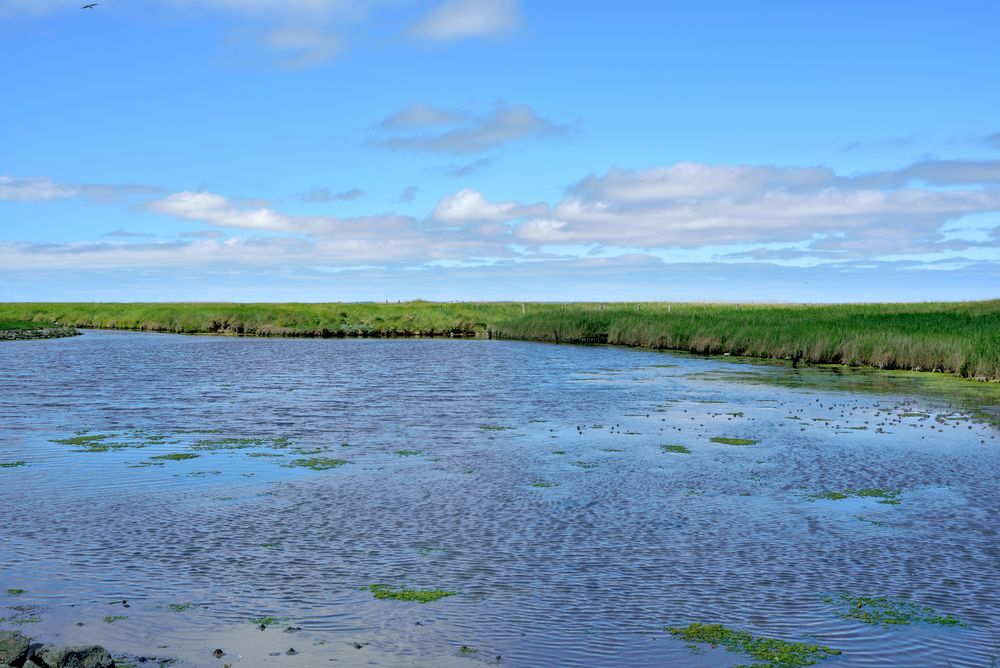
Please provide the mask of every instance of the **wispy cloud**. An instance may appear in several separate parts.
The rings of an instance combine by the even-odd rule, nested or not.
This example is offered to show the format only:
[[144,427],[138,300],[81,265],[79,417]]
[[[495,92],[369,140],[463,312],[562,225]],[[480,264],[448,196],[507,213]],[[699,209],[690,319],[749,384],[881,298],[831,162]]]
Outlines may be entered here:
[[480,172],[491,166],[494,162],[492,158],[484,157],[466,163],[450,164],[444,167],[443,172],[445,175],[453,178],[463,178]]
[[983,138],[983,143],[988,147],[1000,150],[1000,132],[996,132],[989,135]]
[[82,198],[95,201],[106,201],[136,195],[146,195],[162,192],[161,189],[146,186],[126,184],[78,184],[58,182],[46,177],[16,177],[8,175],[0,175],[0,200],[27,202],[40,202],[63,199]]
[[570,126],[559,124],[542,117],[527,105],[501,106],[481,115],[474,115],[459,110],[437,109],[421,105],[408,107],[393,114],[375,127],[380,130],[424,130],[431,126],[443,126],[447,128],[431,132],[414,132],[378,135],[368,140],[370,145],[393,150],[403,150],[462,155],[475,154],[498,148],[509,143],[530,138],[542,138],[564,136],[570,132]]
[[327,187],[322,187],[311,190],[299,196],[300,200],[305,202],[322,203],[328,203],[334,201],[351,201],[359,199],[365,196],[365,192],[357,188],[353,188],[345,191],[335,192]]
[[473,37],[486,37],[510,34],[520,28],[522,21],[518,0],[446,0],[411,28],[412,34],[418,38],[433,41],[448,41]]

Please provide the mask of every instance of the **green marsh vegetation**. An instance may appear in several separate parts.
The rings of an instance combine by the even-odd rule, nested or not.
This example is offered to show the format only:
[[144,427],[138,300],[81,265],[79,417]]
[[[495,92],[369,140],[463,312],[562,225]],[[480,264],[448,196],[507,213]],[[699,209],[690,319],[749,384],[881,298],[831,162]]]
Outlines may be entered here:
[[940,614],[932,607],[911,602],[901,598],[859,596],[843,593],[824,595],[823,601],[834,607],[838,615],[845,619],[886,627],[894,625],[908,625],[914,623],[923,623],[940,626],[966,626],[961,620],[954,616]]
[[352,337],[357,336],[472,336],[574,343],[594,342],[711,354],[790,359],[801,353],[802,362],[873,366],[882,369],[936,370],[974,378],[1000,380],[1000,300],[975,302],[890,304],[793,305],[662,303],[441,303],[420,301],[400,303],[253,304],[187,303],[0,303],[0,314],[4,319],[31,322],[58,322],[75,327],[256,336]]
[[22,460],[16,460],[18,461],[4,462],[0,462],[0,468],[12,468],[24,466],[28,463]]
[[669,445],[660,445],[661,449],[665,452],[675,453],[682,454],[690,454],[691,450],[683,445],[671,444]]
[[405,601],[413,601],[424,604],[459,594],[455,591],[436,589],[415,589],[384,584],[373,584],[360,589],[371,592],[376,599],[391,599]]
[[283,466],[289,467],[301,467],[308,468],[315,471],[323,471],[339,467],[350,463],[348,460],[322,457],[311,457],[292,460]]
[[691,643],[692,649],[697,649],[696,643],[706,644],[712,647],[723,647],[730,652],[747,655],[757,662],[751,665],[755,668],[797,668],[811,666],[826,658],[841,654],[839,650],[817,644],[793,642],[754,635],[747,631],[731,629],[719,624],[709,624],[693,623],[686,627],[666,627],[670,634]]

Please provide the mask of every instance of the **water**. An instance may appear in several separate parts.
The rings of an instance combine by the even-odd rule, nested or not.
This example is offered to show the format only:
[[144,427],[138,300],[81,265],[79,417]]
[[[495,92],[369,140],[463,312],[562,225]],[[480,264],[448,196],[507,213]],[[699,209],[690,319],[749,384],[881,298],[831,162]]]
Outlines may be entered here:
[[[413,340],[269,340],[92,332],[76,338],[0,345],[0,463],[26,462],[0,470],[0,628],[14,628],[52,643],[101,642],[117,653],[178,658],[184,666],[401,665],[733,666],[751,658],[704,646],[696,653],[664,627],[716,622],[770,637],[821,643],[842,651],[822,666],[989,666],[1000,654],[999,442],[997,428],[975,417],[974,406],[899,388],[875,394],[844,387],[833,375],[630,349],[489,341]],[[844,619],[822,597],[834,592],[904,598],[963,619],[964,628],[918,624],[887,628]],[[375,583],[457,591],[430,604],[378,599],[360,588]],[[816,501],[810,493],[861,488],[902,490],[898,506],[867,497]],[[288,464],[315,456],[350,461],[322,472]],[[95,435],[98,452],[56,440]],[[712,443],[713,436],[758,440],[750,447]],[[180,462],[153,458],[174,452],[200,455]],[[691,454],[664,452],[664,444],[685,445]],[[262,632],[251,619],[280,617]]]

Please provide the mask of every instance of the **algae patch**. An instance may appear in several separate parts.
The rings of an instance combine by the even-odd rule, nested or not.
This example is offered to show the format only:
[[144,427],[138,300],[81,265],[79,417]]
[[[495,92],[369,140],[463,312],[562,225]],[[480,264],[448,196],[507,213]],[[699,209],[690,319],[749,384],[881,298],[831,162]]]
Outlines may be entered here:
[[723,437],[714,437],[709,440],[715,443],[737,446],[748,446],[757,444],[759,441],[752,439]]
[[373,584],[360,589],[371,592],[376,599],[391,599],[405,601],[413,601],[424,604],[438,600],[442,598],[457,595],[456,591],[436,589],[415,589],[404,587],[396,587],[384,584]]
[[751,665],[755,668],[796,668],[814,665],[824,659],[840,654],[839,650],[816,644],[794,642],[754,635],[750,632],[731,629],[719,624],[709,624],[693,623],[686,627],[666,627],[671,634],[691,643],[700,643],[707,644],[714,648],[721,646],[730,652],[748,655],[758,662]]
[[940,626],[966,626],[961,620],[951,615],[942,615],[930,606],[914,603],[901,598],[859,596],[843,593],[824,595],[823,601],[835,607],[838,615],[844,619],[858,621],[869,624],[887,627],[891,625],[907,625],[917,622]]
[[858,489],[847,489],[840,491],[827,491],[807,496],[811,500],[843,500],[851,497],[862,498],[873,498],[878,499],[878,503],[889,505],[897,505],[901,503],[901,491],[878,488],[860,488]]
[[351,463],[347,460],[321,457],[314,457],[312,458],[305,458],[292,460],[283,466],[289,467],[302,467],[311,469],[317,471],[327,470],[345,465]]
[[667,445],[660,445],[661,449],[665,452],[684,454],[690,454],[691,450],[684,445],[671,444]]

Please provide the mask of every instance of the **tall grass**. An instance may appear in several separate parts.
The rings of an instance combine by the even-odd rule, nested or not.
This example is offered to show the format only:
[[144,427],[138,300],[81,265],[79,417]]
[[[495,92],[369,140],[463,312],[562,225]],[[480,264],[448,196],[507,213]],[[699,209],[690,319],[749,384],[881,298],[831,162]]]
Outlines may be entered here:
[[886,369],[936,370],[982,379],[1000,380],[1000,300],[980,302],[900,304],[857,304],[820,306],[663,303],[436,303],[432,302],[291,304],[131,303],[0,303],[0,319],[57,322],[78,327],[257,336],[473,336],[563,342],[597,342],[714,354],[724,353],[769,358],[801,357],[805,362],[868,365]]

